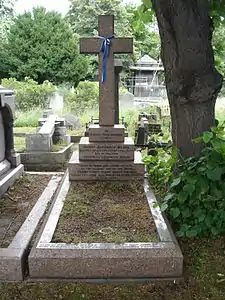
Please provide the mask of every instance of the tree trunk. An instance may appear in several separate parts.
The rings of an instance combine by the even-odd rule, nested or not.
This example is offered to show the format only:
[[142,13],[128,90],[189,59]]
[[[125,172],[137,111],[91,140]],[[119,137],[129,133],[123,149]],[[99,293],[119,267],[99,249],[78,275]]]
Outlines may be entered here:
[[215,68],[214,58],[211,41],[213,28],[211,19],[209,18],[206,0],[152,0],[158,23],[161,40],[161,55],[165,70],[165,75],[168,99],[171,111],[172,125],[172,136],[174,145],[179,149],[182,156],[187,157],[200,155],[202,145],[191,142],[195,138],[202,135],[204,131],[209,130],[211,126],[215,124],[215,104],[218,93],[222,86],[222,77]]

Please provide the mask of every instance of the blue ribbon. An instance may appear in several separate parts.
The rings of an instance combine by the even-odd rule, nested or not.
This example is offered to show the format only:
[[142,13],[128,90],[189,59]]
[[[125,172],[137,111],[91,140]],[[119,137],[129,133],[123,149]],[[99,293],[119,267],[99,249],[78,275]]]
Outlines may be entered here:
[[103,40],[101,45],[100,52],[101,53],[103,53],[103,59],[102,76],[102,82],[103,84],[106,80],[106,76],[107,70],[106,65],[107,67],[107,58],[109,54],[109,50],[111,43],[111,39],[115,38],[115,37],[114,35],[107,37],[105,37],[99,36],[101,37],[99,38]]

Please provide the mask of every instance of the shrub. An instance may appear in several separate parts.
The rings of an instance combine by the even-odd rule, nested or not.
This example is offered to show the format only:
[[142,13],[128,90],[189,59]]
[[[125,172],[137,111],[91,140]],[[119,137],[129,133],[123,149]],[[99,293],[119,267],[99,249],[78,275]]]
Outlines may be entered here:
[[98,107],[99,99],[99,94],[98,83],[94,82],[84,81],[78,84],[77,88],[73,91],[68,92],[65,96],[65,101],[67,106],[68,105],[72,111],[78,114],[87,110],[91,109],[95,109]]
[[[216,236],[225,233],[225,147],[224,124],[217,127],[212,127],[211,131],[204,133],[203,137],[196,139],[195,142],[204,142],[205,146],[200,157],[193,157],[186,159],[180,158],[176,164],[175,172],[173,174],[174,160],[172,164],[170,162],[171,157],[165,158],[162,152],[158,154],[153,170],[149,167],[152,165],[148,163],[150,180],[154,177],[158,184],[157,186],[162,188],[161,192],[166,194],[160,204],[176,225],[178,229],[177,234],[180,236],[192,237],[197,236]],[[153,158],[146,158],[147,162],[152,161],[153,163]],[[156,178],[155,175],[156,171],[160,177]],[[159,154],[162,158],[162,160],[159,159]],[[167,187],[167,191],[165,192],[165,187]]]
[[15,100],[17,108],[24,111],[26,110],[30,110],[37,107],[47,108],[49,103],[49,97],[53,95],[56,89],[56,87],[52,84],[50,82],[46,81],[42,84],[38,85],[38,83],[31,79],[28,79],[24,82],[20,82],[18,81],[14,78],[11,78],[7,79],[2,79],[2,85],[5,87],[15,90],[16,94]]

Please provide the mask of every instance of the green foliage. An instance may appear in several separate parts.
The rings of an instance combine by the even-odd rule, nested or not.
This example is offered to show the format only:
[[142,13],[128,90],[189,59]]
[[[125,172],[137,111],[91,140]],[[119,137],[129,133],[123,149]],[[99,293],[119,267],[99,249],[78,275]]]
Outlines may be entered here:
[[180,236],[192,237],[197,236],[216,236],[225,232],[225,144],[225,123],[217,127],[213,127],[210,132],[205,132],[203,136],[195,140],[195,142],[200,142],[205,144],[201,157],[193,157],[183,160],[179,160],[176,165],[176,175],[170,183],[166,196],[163,201],[163,207],[168,208],[168,213],[171,219],[177,224],[178,228],[177,234]]
[[126,16],[126,11],[124,5],[122,5],[120,0],[94,0],[96,1],[88,0],[70,0],[71,5],[70,6],[70,10],[68,14],[68,18],[73,29],[75,33],[84,36],[92,36],[97,34],[98,28],[98,15],[114,15],[116,20],[115,25],[115,34],[119,35],[127,30],[128,21],[125,16]]
[[157,155],[153,156],[151,155],[147,156],[144,158],[144,162],[147,168],[148,174],[149,179],[151,184],[154,188],[154,191],[160,196],[167,191],[165,190],[168,185],[170,178],[172,177],[173,171],[174,166],[177,160],[177,152],[175,148],[172,148],[165,151],[165,150],[159,148],[158,150],[157,148]]
[[[36,108],[35,110],[21,111],[17,112],[16,117],[16,121],[15,119],[14,125],[17,129],[17,127],[23,128],[21,132],[25,132],[29,133],[33,131],[32,130],[25,127],[31,127],[36,128],[38,124],[38,120],[42,117],[43,113],[43,110]],[[19,130],[15,130],[15,132],[20,132]]]
[[215,62],[219,72],[224,76],[225,76],[225,50],[224,52],[225,46],[225,42],[224,38],[225,34],[225,29],[224,25],[220,25],[215,28],[215,29],[213,37],[213,47],[215,59]]
[[89,68],[88,60],[86,57],[79,55],[78,44],[78,37],[73,35],[72,31],[68,23],[63,19],[61,15],[56,12],[48,12],[43,8],[35,8],[32,13],[28,12],[16,17],[11,27],[4,45],[0,49],[0,73],[8,71],[7,77],[14,77],[18,80],[24,80],[27,76],[42,84],[46,80],[59,84],[65,82],[75,85],[88,74]]
[[17,108],[20,110],[30,110],[33,108],[41,107],[43,108],[47,108],[49,103],[49,97],[52,96],[56,89],[54,85],[47,81],[40,85],[32,79],[28,79],[24,82],[20,82],[18,81],[14,78],[11,78],[7,79],[3,79],[1,84],[5,87],[15,90],[16,94],[15,100]]
[[99,94],[98,83],[94,82],[84,81],[85,82],[80,82],[76,89],[73,91],[68,92],[70,93],[65,94],[65,99],[66,105],[70,107],[71,111],[77,114],[85,111],[91,109],[95,109],[98,107],[99,99]]
[[13,12],[13,8],[15,0],[0,0],[0,19],[7,17],[12,16]]
[[[225,73],[225,57],[224,50],[225,46],[224,37],[223,39],[225,33],[224,29],[225,19],[225,0],[208,0],[208,7],[210,16],[212,19],[214,28],[213,45],[214,52],[215,56],[215,64],[219,71],[223,76]],[[143,32],[146,24],[151,24],[154,19],[154,11],[152,5],[152,0],[142,0],[142,4],[135,10],[133,11],[132,26],[134,32]]]

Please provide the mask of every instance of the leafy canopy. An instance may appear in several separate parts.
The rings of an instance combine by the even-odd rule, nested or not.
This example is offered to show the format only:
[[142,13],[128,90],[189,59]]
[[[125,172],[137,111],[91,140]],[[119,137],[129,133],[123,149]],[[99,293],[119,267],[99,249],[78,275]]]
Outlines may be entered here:
[[[27,76],[33,79],[42,84],[46,79],[57,84],[64,82],[68,82],[76,85],[80,80],[86,76],[88,69],[88,59],[78,54],[78,38],[74,36],[68,23],[57,12],[47,12],[43,7],[33,9],[33,13],[25,13],[15,18],[14,23],[11,27],[7,37],[8,38],[4,46],[1,50],[0,57],[0,66],[1,78],[4,75],[15,77],[19,80],[24,80]],[[9,74],[5,74],[7,69]]]
[[68,14],[68,18],[72,27],[74,32],[82,36],[90,36],[95,35],[98,29],[98,16],[107,14],[110,15],[114,15],[116,20],[115,25],[115,33],[118,34],[125,33],[127,30],[128,21],[126,18],[126,10],[124,5],[122,5],[120,0],[70,0],[70,9]]
[[[215,57],[216,66],[223,76],[225,76],[225,56],[224,52],[225,46],[225,41],[223,38],[224,34],[225,16],[225,0],[208,0],[208,5],[209,15],[212,19],[214,27],[213,46]],[[132,22],[132,27],[137,30],[139,30],[145,26],[145,24],[150,24],[154,19],[154,12],[152,6],[152,0],[142,0],[142,4],[134,11]]]

